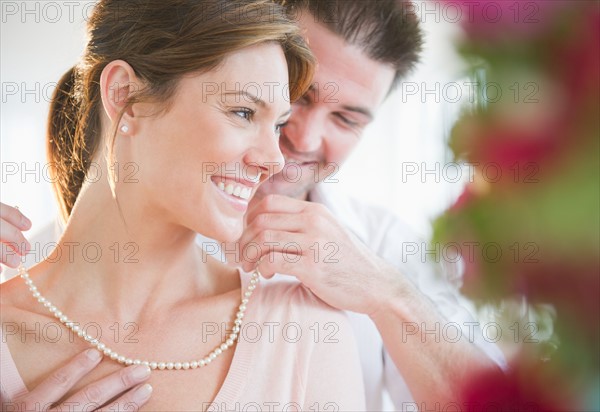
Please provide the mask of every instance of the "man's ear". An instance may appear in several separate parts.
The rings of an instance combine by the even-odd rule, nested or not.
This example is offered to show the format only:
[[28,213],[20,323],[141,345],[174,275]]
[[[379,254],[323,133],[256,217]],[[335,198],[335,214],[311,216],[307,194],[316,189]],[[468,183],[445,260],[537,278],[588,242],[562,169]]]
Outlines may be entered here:
[[[130,98],[136,91],[140,90],[142,86],[133,69],[128,63],[122,60],[115,60],[110,63],[103,69],[100,80],[101,95],[104,111],[113,124],[117,121],[118,117]],[[117,128],[119,133],[132,135],[135,132],[137,119],[134,115],[133,107],[129,107],[124,113]]]

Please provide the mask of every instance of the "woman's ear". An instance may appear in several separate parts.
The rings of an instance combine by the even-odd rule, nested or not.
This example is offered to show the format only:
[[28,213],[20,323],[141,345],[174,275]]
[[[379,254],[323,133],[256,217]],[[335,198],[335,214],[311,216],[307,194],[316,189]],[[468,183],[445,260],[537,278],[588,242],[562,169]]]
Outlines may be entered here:
[[[122,60],[115,60],[108,64],[102,72],[100,82],[101,96],[104,110],[113,125],[117,120],[119,115],[126,105],[131,96],[142,87],[132,67],[126,62]],[[129,107],[124,113],[117,127],[118,133],[130,135],[135,132],[137,118],[134,115],[133,107]]]

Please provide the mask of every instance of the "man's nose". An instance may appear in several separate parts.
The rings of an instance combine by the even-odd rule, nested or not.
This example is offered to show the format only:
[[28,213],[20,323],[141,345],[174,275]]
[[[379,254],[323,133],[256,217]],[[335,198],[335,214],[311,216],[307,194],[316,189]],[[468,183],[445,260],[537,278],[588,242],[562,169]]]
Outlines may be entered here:
[[323,140],[324,120],[320,114],[314,111],[305,110],[298,112],[295,118],[293,113],[291,120],[285,128],[285,135],[288,141],[292,144],[294,151],[302,153],[317,152],[321,147]]

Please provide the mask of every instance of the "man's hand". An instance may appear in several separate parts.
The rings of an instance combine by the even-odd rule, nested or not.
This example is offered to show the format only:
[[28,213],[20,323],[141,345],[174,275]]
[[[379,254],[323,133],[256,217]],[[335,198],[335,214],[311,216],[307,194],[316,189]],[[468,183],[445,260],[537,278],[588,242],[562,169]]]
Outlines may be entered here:
[[0,203],[0,263],[4,264],[10,267],[15,268],[20,264],[20,257],[25,255],[31,247],[21,232],[31,229],[31,222],[16,208]]
[[278,273],[295,276],[316,295],[330,305],[339,309],[352,311],[370,315],[378,310],[382,299],[392,295],[397,276],[396,272],[386,263],[375,255],[352,234],[341,225],[325,206],[280,195],[268,195],[247,213],[247,228],[240,239],[240,247],[244,270],[252,270],[260,259],[258,269],[264,277],[269,278]]
[[[142,384],[150,375],[150,368],[141,365],[131,366],[117,371],[85,387],[68,398],[64,399],[65,394],[79,381],[99,364],[101,360],[101,354],[97,350],[89,349],[75,357],[64,366],[51,373],[48,378],[24,395],[9,402],[2,401],[2,411],[17,410],[21,411],[40,410],[58,411],[65,410],[77,410],[96,411],[106,404],[105,410],[110,411],[118,410],[137,411],[141,405],[145,404],[150,397],[152,389],[149,385]],[[113,399],[112,403],[107,403]]]

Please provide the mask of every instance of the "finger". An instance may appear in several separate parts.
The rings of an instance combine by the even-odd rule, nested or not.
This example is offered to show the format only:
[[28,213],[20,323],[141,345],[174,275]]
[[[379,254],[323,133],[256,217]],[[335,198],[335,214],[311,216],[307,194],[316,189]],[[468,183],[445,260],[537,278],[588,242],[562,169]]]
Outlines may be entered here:
[[21,261],[20,255],[15,251],[11,245],[3,243],[0,243],[0,263],[1,263],[12,268],[18,267]]
[[106,406],[103,410],[110,411],[138,411],[140,407],[148,401],[152,393],[153,388],[150,384],[146,383],[134,388],[112,403]]
[[[86,406],[86,409],[94,405],[98,408],[105,403],[134,386],[139,384],[149,378],[151,370],[147,365],[134,365],[119,370],[104,378],[87,386],[75,394],[64,402],[64,406],[71,405],[75,405]],[[61,410],[60,405],[57,409]]]
[[30,220],[17,209],[17,208],[9,206],[3,203],[0,203],[0,218],[13,225],[17,227],[21,230],[26,230],[30,229],[32,224]]
[[27,401],[35,402],[45,404],[54,403],[60,400],[74,385],[99,364],[103,354],[94,349],[89,349],[81,353],[71,360],[64,366],[56,370],[47,378],[35,388],[27,395]]
[[270,252],[261,260],[257,267],[262,277],[266,279],[272,278],[276,273],[279,274],[296,277],[297,279],[301,280],[298,274],[306,272],[302,269],[303,265],[303,257],[299,256],[285,255],[279,252]]
[[307,226],[306,217],[302,214],[274,213],[263,213],[258,215],[250,222],[248,224],[239,240],[238,241],[242,250],[248,241],[256,237],[259,232],[266,229],[293,232],[302,232]]
[[246,244],[245,248],[241,251],[242,265],[243,269],[247,271],[253,269],[256,263],[270,252],[277,252],[287,254],[297,255],[305,253],[309,250],[310,245],[307,241],[306,235],[298,233],[293,233],[284,231],[268,230],[263,230]]
[[8,222],[3,219],[0,219],[0,242],[4,244],[9,244],[15,251],[21,255],[25,255],[30,249],[30,245],[24,236],[19,228]]
[[256,205],[249,209],[246,215],[246,222],[251,222],[258,214],[265,213],[300,213],[312,204],[309,202],[303,201],[286,196],[273,194],[270,194],[263,199]]

